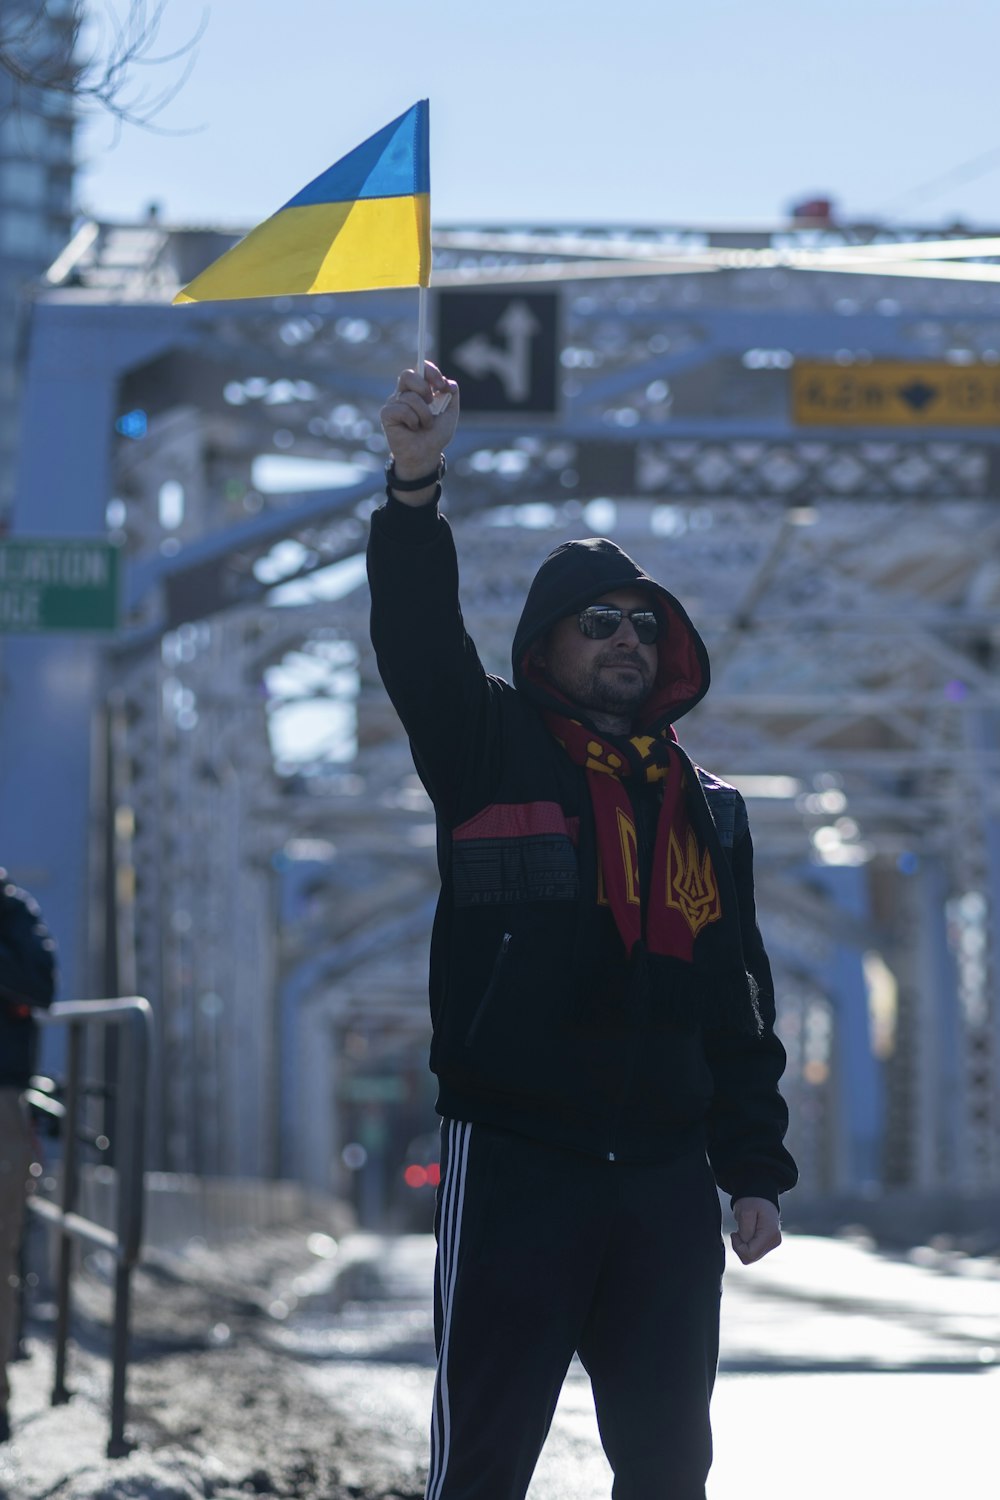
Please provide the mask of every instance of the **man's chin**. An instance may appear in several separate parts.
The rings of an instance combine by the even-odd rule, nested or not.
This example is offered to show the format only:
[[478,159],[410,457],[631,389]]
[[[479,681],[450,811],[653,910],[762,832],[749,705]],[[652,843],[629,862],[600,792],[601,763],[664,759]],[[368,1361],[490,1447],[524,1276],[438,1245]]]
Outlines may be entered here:
[[597,711],[618,715],[631,715],[638,711],[648,696],[648,690],[638,681],[630,691],[624,684],[622,690],[616,693],[608,691],[607,686],[592,705]]

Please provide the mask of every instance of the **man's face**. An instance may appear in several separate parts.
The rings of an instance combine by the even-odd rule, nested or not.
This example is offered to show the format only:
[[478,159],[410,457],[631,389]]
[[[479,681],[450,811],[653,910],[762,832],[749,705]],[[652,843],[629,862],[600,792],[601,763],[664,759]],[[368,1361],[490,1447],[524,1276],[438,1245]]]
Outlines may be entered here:
[[555,687],[577,705],[593,712],[630,719],[649,695],[654,683],[658,661],[657,643],[642,645],[627,612],[652,607],[649,595],[640,589],[626,588],[601,595],[587,603],[614,605],[624,610],[622,622],[613,636],[603,640],[593,640],[581,634],[576,613],[558,621],[534,652],[534,659]]

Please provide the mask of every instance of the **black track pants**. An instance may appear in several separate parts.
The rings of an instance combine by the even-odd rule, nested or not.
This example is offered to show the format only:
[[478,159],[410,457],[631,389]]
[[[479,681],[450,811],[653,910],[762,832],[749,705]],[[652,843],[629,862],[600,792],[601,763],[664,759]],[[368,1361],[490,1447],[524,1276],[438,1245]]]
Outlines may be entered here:
[[591,1377],[602,1441],[615,1476],[613,1500],[703,1500],[711,1456],[709,1404],[717,1362],[720,1289],[724,1258],[718,1195],[703,1152],[666,1164],[642,1165],[604,1161],[477,1125],[447,1120],[443,1125],[442,1178],[438,1195],[435,1318],[438,1355],[427,1500],[523,1500],[575,1350]]

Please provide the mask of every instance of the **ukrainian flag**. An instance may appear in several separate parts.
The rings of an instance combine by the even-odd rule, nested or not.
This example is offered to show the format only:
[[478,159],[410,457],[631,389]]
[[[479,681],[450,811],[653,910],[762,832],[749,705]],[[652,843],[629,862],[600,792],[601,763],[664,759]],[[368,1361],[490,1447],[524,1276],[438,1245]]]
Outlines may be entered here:
[[174,303],[347,291],[429,284],[431,266],[429,186],[429,103],[423,99],[321,174],[178,293]]

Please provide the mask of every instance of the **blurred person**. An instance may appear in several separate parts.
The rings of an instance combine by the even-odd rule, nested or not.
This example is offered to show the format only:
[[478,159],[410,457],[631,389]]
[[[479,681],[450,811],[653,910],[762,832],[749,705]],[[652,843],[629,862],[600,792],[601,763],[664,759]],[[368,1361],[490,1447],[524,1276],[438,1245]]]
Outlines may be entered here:
[[744,804],[736,790],[691,763],[671,726],[706,695],[710,668],[704,644],[678,600],[613,543],[596,537],[562,544],[543,562],[530,588],[513,643],[513,685],[486,674],[463,624],[453,534],[438,510],[446,447],[458,425],[459,388],[428,363],[425,378],[406,370],[381,414],[390,450],[386,504],[373,514],[368,555],[374,644],[383,681],[410,739],[416,768],[435,805],[442,890],[431,940],[432,1069],[438,1077],[442,1138],[435,1307],[437,1362],[427,1496],[432,1500],[522,1500],[575,1351],[589,1373],[615,1500],[703,1500],[712,1451],[709,1406],[716,1370],[724,1249],[718,1188],[729,1192],[737,1225],[731,1243],[742,1263],[757,1261],[780,1243],[778,1194],[796,1183],[796,1167],[783,1145],[788,1113],[777,1088],[786,1056],[775,1034],[772,976],[755,918],[752,849]]
[[8,1363],[12,1356],[16,1329],[19,1280],[19,1254],[31,1153],[31,1138],[26,1108],[22,1096],[34,1071],[38,1028],[32,1016],[32,1007],[49,1007],[54,993],[54,946],[41,919],[39,908],[29,895],[8,882],[5,870],[0,869],[0,1444],[10,1438]]

